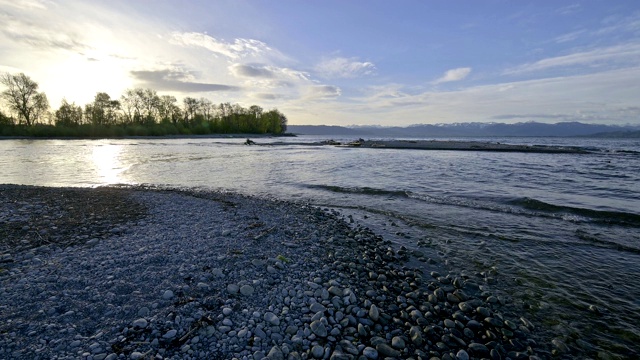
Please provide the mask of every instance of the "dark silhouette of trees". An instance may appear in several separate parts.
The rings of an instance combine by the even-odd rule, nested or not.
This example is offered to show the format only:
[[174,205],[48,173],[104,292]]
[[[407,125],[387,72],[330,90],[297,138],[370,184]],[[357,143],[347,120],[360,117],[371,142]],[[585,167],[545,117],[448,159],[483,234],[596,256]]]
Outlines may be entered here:
[[82,124],[83,116],[82,108],[74,103],[70,104],[64,98],[59,109],[55,111],[55,124],[58,126],[62,126],[73,127]]
[[34,81],[23,73],[15,75],[4,73],[0,76],[0,83],[7,88],[0,95],[0,96],[7,104],[10,109],[18,114],[19,121],[23,121],[28,126],[32,125],[43,115],[47,112],[49,106],[46,94],[37,91],[39,85]]
[[118,116],[117,112],[120,108],[120,102],[117,100],[112,100],[107,93],[99,92],[96,95],[92,103],[85,105],[85,119],[90,123],[94,125],[109,125],[116,124]]
[[17,118],[0,113],[0,135],[35,136],[59,136],[104,137],[140,135],[148,136],[163,135],[179,135],[225,133],[281,134],[286,132],[287,118],[277,109],[266,111],[258,105],[252,105],[247,108],[227,102],[216,105],[206,98],[185,97],[180,105],[174,96],[160,95],[153,89],[134,88],[126,90],[119,100],[111,98],[108,93],[98,92],[92,102],[82,107],[63,99],[59,108],[53,113],[48,112],[48,102],[45,94],[37,92],[38,84],[23,74],[14,75],[4,74],[0,78],[0,83],[7,88],[1,95],[1,99],[8,105],[8,109],[16,114]]

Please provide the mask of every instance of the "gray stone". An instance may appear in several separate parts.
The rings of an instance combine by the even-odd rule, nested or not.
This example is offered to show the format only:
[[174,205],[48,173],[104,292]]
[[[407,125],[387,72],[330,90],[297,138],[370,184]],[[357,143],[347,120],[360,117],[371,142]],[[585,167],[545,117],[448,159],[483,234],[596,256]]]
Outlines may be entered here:
[[386,343],[381,343],[375,346],[378,353],[386,357],[392,357],[396,358],[400,357],[401,353],[401,352],[395,349],[394,349]]
[[456,358],[459,360],[469,360],[470,358],[468,354],[465,350],[459,350],[456,354]]
[[328,332],[325,326],[320,320],[315,320],[317,321],[313,321],[310,325],[310,327],[314,334],[318,336],[323,338],[327,336]]
[[132,322],[132,326],[135,328],[139,328],[142,329],[146,328],[148,324],[147,320],[143,318],[138,318],[140,319],[137,319]]
[[321,359],[322,358],[324,354],[324,350],[322,346],[318,345],[314,345],[311,350],[311,354],[313,357],[317,359]]
[[369,310],[369,316],[372,321],[377,322],[379,319],[379,310],[375,304],[372,304]]
[[280,324],[280,320],[274,313],[270,312],[266,312],[264,315],[264,320],[272,325],[278,326]]
[[233,295],[238,293],[239,291],[239,286],[235,284],[229,284],[227,287],[227,291],[228,293]]
[[169,300],[174,297],[174,293],[170,290],[166,290],[162,295],[163,299],[168,300]]
[[252,286],[248,285],[243,285],[239,290],[242,295],[246,296],[250,296],[254,293],[254,289]]
[[309,308],[313,313],[324,312],[326,309],[322,304],[318,303],[312,303],[309,307]]
[[284,354],[280,348],[281,347],[275,346],[273,346],[267,355],[270,360],[284,360]]
[[423,342],[422,332],[421,331],[420,327],[416,326],[412,326],[409,331],[409,334],[412,342],[417,346],[421,346]]
[[397,349],[404,349],[405,347],[405,340],[398,336],[396,336],[392,338],[392,347],[396,348]]
[[138,316],[143,317],[145,317],[149,315],[150,311],[148,307],[141,307],[138,312]]
[[371,347],[365,347],[363,351],[363,355],[368,359],[378,359],[378,351],[375,349]]
[[163,338],[167,339],[171,339],[175,337],[177,334],[177,330],[173,329],[172,329],[168,331],[163,335]]

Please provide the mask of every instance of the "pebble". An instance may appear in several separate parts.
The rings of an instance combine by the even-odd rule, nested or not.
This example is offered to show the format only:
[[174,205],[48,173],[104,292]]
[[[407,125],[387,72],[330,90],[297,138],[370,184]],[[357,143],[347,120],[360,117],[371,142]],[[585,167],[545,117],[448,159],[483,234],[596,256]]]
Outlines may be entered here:
[[310,325],[310,327],[314,334],[322,338],[327,337],[328,333],[325,325],[319,320],[314,320]]
[[249,285],[244,285],[239,288],[240,294],[241,294],[245,296],[249,296],[253,295],[254,291],[254,290],[253,286]]
[[280,319],[274,313],[270,312],[266,312],[264,315],[264,320],[272,325],[274,325],[276,326],[280,324]]
[[146,328],[148,323],[146,319],[142,318],[138,318],[140,319],[137,319],[132,322],[132,326],[135,328],[139,328],[141,329]]
[[169,290],[167,290],[163,293],[162,297],[163,299],[168,300],[172,299],[174,296],[174,295],[173,291]]
[[[141,193],[140,197],[153,204],[146,221],[122,227],[117,239],[103,240],[95,247],[68,248],[47,256],[34,252],[30,257],[12,253],[11,271],[27,259],[40,258],[42,267],[57,263],[57,270],[31,276],[18,273],[2,286],[8,288],[0,294],[3,298],[24,292],[24,299],[42,294],[43,324],[39,322],[20,333],[0,338],[0,348],[13,352],[18,341],[26,344],[27,358],[50,358],[79,357],[114,360],[121,354],[154,358],[321,359],[438,358],[463,360],[471,358],[506,356],[505,347],[536,356],[522,329],[533,330],[533,324],[521,319],[518,325],[498,313],[502,301],[487,305],[478,287],[467,287],[471,282],[455,276],[436,274],[428,281],[418,270],[407,267],[398,259],[413,250],[402,248],[396,252],[391,244],[358,225],[349,227],[335,215],[309,207],[269,201],[255,205],[251,199],[207,193],[186,199],[178,192],[162,193]],[[10,302],[6,312],[16,324],[21,324]],[[27,349],[46,348],[41,355]],[[554,352],[559,353],[563,347],[554,343]],[[225,201],[209,201],[207,195]],[[222,227],[225,237],[217,236]],[[101,315],[103,323],[93,321]],[[89,329],[102,329],[98,334]]]
[[177,330],[173,329],[172,329],[168,331],[163,335],[163,338],[167,339],[171,339],[175,337],[177,334]]

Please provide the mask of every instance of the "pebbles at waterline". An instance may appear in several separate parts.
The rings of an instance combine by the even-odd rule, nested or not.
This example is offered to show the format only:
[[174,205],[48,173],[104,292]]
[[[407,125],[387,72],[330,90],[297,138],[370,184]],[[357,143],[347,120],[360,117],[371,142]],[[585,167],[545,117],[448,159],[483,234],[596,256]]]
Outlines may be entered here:
[[95,243],[64,248],[42,247],[28,252],[11,254],[13,260],[0,275],[1,319],[0,357],[33,359],[66,358],[117,359],[168,358],[306,359],[315,358],[350,359],[403,358],[493,358],[532,359],[549,357],[527,337],[533,326],[526,320],[500,314],[499,303],[486,301],[492,295],[469,279],[403,267],[403,253],[364,227],[351,227],[333,212],[283,202],[214,193],[135,191],[131,196],[149,208],[147,217],[132,224],[127,231]]

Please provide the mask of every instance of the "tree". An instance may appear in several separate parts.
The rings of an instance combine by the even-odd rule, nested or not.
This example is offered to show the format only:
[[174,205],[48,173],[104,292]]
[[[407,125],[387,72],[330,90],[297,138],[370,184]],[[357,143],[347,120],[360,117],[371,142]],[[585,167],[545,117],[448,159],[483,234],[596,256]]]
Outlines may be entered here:
[[18,114],[19,121],[23,121],[26,125],[30,126],[36,123],[39,118],[48,111],[49,105],[45,92],[38,92],[38,84],[29,77],[23,73],[15,75],[4,73],[0,76],[0,83],[8,88],[0,94],[1,98],[6,102],[9,108]]
[[184,111],[185,121],[187,122],[193,122],[198,111],[199,103],[200,102],[196,99],[191,97],[185,97],[183,100]]
[[60,107],[55,113],[55,124],[65,126],[76,126],[81,124],[83,115],[81,107],[76,105],[75,103],[69,104],[66,99],[63,99]]
[[96,95],[93,103],[87,104],[85,107],[85,117],[87,121],[94,125],[100,125],[115,124],[117,117],[117,110],[120,109],[120,102],[117,100],[111,100],[110,96],[106,93],[99,92]]
[[10,117],[6,115],[0,109],[0,126],[8,125],[12,125],[13,123],[13,119]]
[[170,122],[176,124],[180,119],[182,115],[181,110],[177,104],[177,100],[174,96],[166,95],[161,95],[159,101],[158,112],[161,122]]

